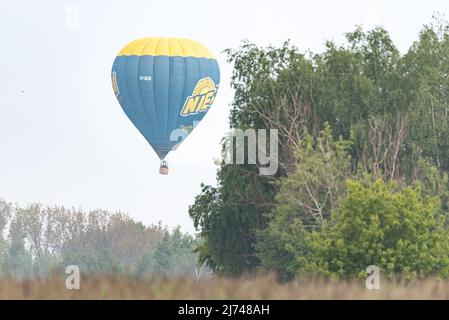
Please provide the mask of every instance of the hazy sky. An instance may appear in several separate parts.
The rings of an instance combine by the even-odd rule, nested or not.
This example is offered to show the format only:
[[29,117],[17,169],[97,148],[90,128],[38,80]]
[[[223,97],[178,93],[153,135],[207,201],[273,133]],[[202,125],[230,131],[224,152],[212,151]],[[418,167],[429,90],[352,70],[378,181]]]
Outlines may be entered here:
[[[161,222],[170,226],[181,225],[185,231],[194,231],[187,210],[199,191],[201,182],[215,184],[216,167],[212,158],[219,156],[219,142],[228,129],[228,116],[232,94],[229,84],[231,69],[222,53],[225,48],[238,46],[243,38],[261,45],[280,45],[288,39],[302,50],[322,51],[324,40],[342,41],[344,33],[353,30],[358,23],[368,28],[382,24],[403,53],[412,44],[423,25],[430,22],[433,12],[449,15],[449,0],[407,1],[231,1],[153,0],[101,1],[14,1],[0,2],[0,27],[2,46],[0,88],[0,197],[21,204],[37,202],[89,209],[99,208],[123,211],[146,224]],[[148,36],[187,37],[203,43],[217,55],[222,75],[220,90],[213,106],[200,124],[176,152],[169,155],[170,175],[158,175],[159,159],[122,111],[112,91],[110,80],[111,66],[118,51],[131,40]]]

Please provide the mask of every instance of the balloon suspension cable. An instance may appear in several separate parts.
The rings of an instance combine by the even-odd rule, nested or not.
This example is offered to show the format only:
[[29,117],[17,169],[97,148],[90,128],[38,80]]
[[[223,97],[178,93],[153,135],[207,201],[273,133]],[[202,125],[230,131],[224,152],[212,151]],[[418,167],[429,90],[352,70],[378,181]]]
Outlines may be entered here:
[[168,175],[168,165],[167,161],[163,160],[162,159],[160,166],[159,173],[163,175]]

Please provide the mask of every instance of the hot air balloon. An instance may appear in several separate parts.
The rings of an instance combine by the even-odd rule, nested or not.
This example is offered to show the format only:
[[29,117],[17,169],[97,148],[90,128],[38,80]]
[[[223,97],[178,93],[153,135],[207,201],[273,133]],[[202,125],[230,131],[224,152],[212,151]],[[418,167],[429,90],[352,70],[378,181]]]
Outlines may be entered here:
[[124,112],[154,150],[161,160],[160,174],[168,174],[168,165],[164,160],[168,153],[178,147],[187,136],[203,118],[214,102],[220,82],[220,73],[218,64],[212,53],[203,45],[193,40],[178,38],[144,38],[130,42],[120,51],[114,61],[111,74],[113,90]]

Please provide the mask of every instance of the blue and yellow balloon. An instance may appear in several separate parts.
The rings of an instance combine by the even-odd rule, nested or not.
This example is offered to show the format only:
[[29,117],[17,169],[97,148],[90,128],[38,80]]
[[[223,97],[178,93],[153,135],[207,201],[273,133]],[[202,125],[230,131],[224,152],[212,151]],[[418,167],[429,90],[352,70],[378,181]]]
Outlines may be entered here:
[[212,105],[216,96],[220,80],[220,73],[218,64],[212,53],[203,45],[193,40],[177,38],[143,38],[131,42],[120,51],[113,64],[111,76],[114,92],[121,106],[128,117],[148,142],[162,161],[160,173],[167,174],[168,168],[164,159],[168,153],[178,146],[193,129],[197,123],[201,121]]

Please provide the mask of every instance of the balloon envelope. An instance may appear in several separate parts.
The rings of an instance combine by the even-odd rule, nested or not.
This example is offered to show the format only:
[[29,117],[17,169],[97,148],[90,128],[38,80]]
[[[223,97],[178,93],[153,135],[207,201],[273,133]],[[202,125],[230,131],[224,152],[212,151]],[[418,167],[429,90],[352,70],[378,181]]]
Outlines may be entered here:
[[156,152],[161,160],[191,132],[196,124],[205,116],[214,101],[220,81],[220,73],[218,64],[212,53],[204,46],[193,40],[177,38],[146,38],[132,41],[120,51],[113,64],[111,77],[114,91],[119,102],[128,117]]

